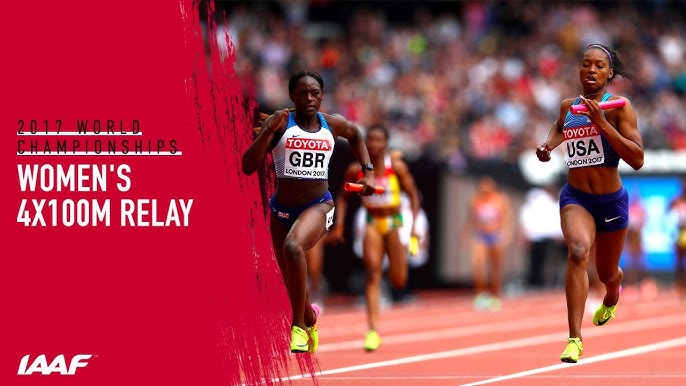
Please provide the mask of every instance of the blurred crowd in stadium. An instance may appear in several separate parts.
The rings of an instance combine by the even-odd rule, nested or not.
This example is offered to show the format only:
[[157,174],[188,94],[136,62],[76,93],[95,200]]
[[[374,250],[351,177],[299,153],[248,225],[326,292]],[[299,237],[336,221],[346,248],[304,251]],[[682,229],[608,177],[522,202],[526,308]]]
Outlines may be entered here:
[[241,2],[218,3],[217,8],[226,7],[227,20],[218,20],[218,34],[227,33],[238,55],[235,67],[246,85],[253,87],[262,110],[269,111],[290,104],[285,86],[292,69],[308,67],[320,71],[324,77],[326,97],[321,111],[340,113],[362,126],[384,119],[392,131],[391,147],[403,151],[409,159],[426,151],[459,171],[465,157],[513,161],[522,151],[532,151],[545,137],[558,112],[561,99],[578,95],[577,67],[580,50],[591,43],[602,43],[614,47],[638,77],[637,82],[619,80],[610,90],[628,96],[637,108],[640,129],[647,149],[686,149],[686,3],[673,1],[624,2],[506,2],[484,1],[446,2],[343,2],[312,1]]
[[[559,273],[532,271],[531,267],[542,266],[543,254],[563,265],[564,251],[551,252],[561,241],[557,217],[548,215],[557,206],[556,180],[534,188],[521,176],[517,162],[523,154],[532,153],[545,138],[558,114],[561,100],[580,94],[578,71],[581,50],[591,43],[602,43],[614,48],[638,80],[630,81],[619,78],[608,90],[629,97],[637,111],[641,135],[647,150],[686,150],[686,2],[669,0],[637,1],[568,2],[552,1],[384,1],[276,0],[268,1],[217,1],[211,11],[201,9],[201,15],[214,12],[213,36],[221,54],[235,58],[233,65],[247,98],[255,98],[262,113],[291,106],[286,85],[291,72],[307,67],[323,75],[325,96],[320,111],[340,114],[364,128],[375,123],[384,123],[390,131],[389,149],[400,151],[408,162],[422,192],[432,236],[429,261],[410,276],[418,287],[432,286],[450,268],[440,263],[468,253],[446,228],[460,227],[468,199],[453,204],[441,196],[440,181],[461,196],[471,191],[468,186],[443,181],[442,175],[475,177],[485,173],[494,176],[512,199],[518,220],[515,241],[508,255],[531,255],[515,264],[529,265],[528,283],[560,285]],[[357,286],[341,280],[355,277],[355,259],[335,259],[353,253],[351,245],[345,250],[327,248],[327,264],[333,287],[352,289]],[[341,176],[335,170],[331,175],[334,191]],[[455,263],[461,273],[469,269]],[[552,189],[551,198],[541,192]]]

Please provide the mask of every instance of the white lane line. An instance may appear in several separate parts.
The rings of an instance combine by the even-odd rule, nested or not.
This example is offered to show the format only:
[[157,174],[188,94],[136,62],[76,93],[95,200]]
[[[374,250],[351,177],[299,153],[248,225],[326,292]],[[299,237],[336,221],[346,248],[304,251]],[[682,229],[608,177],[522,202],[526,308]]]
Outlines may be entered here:
[[[458,316],[461,324],[467,321],[471,323],[460,326],[443,327],[423,325],[415,318],[403,322],[405,327],[409,324],[422,326],[423,331],[417,332],[388,335],[383,338],[383,345],[400,344],[427,341],[472,335],[482,333],[503,332],[511,330],[554,326],[559,324],[564,325],[565,319],[549,318],[551,310],[546,307],[546,312],[539,315],[532,315],[532,312],[528,312],[523,315],[508,315],[509,321],[501,320],[489,323],[482,322],[490,315],[473,312]],[[350,349],[362,349],[364,343],[363,339],[350,340],[320,344],[317,352],[322,353]],[[636,305],[634,309],[661,307],[672,302],[671,298],[668,302],[655,302]],[[324,336],[328,339],[331,338],[331,329],[320,327],[320,336]],[[522,316],[528,316],[522,320],[518,318]],[[453,320],[453,316],[448,316]]]
[[[548,334],[505,341],[451,350],[405,357],[389,360],[350,366],[316,372],[314,376],[323,376],[407,364],[439,359],[443,359],[510,349],[516,349],[556,342],[563,342],[567,333],[561,332]],[[587,337],[602,335],[620,334],[686,324],[686,316],[682,313],[678,313],[655,318],[648,318],[629,322],[617,323],[609,328],[593,329],[583,334]],[[307,373],[271,379],[271,383],[275,383],[312,377],[312,374]]]
[[[449,380],[480,379],[484,376],[464,375],[452,375],[450,376],[356,376],[334,376],[326,377],[326,381],[361,381],[384,380]],[[634,379],[638,378],[643,379],[686,379],[686,374],[613,374],[611,379]],[[571,374],[563,376],[566,379],[596,379],[600,378],[605,379],[608,377],[608,373],[600,373],[598,374]],[[526,379],[560,379],[560,375],[543,375],[532,375]],[[571,366],[567,363],[567,367]]]
[[638,355],[647,353],[686,345],[686,337],[682,337],[669,340],[622,350],[609,353],[603,354],[588,358],[584,358],[575,364],[571,364],[563,363],[544,367],[525,371],[512,374],[461,385],[462,386],[475,386],[503,381],[524,377],[530,375],[553,371],[589,364],[626,357]]
[[[380,322],[382,329],[388,333],[407,332],[409,325],[422,325],[422,329],[430,329],[463,327],[472,323],[479,323],[490,316],[495,319],[529,317],[539,314],[542,308],[546,311],[540,315],[546,315],[557,312],[565,313],[564,293],[554,299],[528,298],[510,298],[504,301],[503,309],[500,313],[492,314],[488,312],[476,312],[471,307],[471,299],[468,307],[445,307],[438,312],[430,303],[420,316],[404,313],[402,309],[392,308],[382,311]],[[339,344],[346,337],[350,337],[352,331],[359,331],[361,337],[367,330],[366,317],[362,308],[354,319],[344,318],[339,318],[340,314],[328,314],[324,311],[320,329],[320,336],[325,336],[327,342]],[[634,314],[635,318],[645,316],[644,310],[651,310],[650,315],[654,314],[652,310],[664,308],[675,303],[674,299],[668,295],[650,302],[639,302],[634,299],[623,303],[622,310],[623,315]],[[359,340],[356,339],[346,347],[359,348]],[[516,307],[509,308],[506,302],[517,302]],[[591,307],[590,316],[595,311],[595,307]],[[319,350],[320,353],[325,343],[322,343]],[[593,304],[589,298],[588,305]],[[598,306],[601,300],[597,300]]]

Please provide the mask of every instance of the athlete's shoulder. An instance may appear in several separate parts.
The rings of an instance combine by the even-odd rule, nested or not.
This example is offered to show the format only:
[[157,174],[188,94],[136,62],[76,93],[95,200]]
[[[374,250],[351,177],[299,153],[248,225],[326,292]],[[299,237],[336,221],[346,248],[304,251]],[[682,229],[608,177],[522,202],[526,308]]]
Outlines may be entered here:
[[631,106],[631,101],[628,97],[621,95],[612,94],[608,99],[608,101],[617,100],[624,100],[625,102],[625,106]]
[[403,152],[399,150],[391,150],[388,152],[392,160],[403,160],[403,156],[404,156]]
[[609,95],[609,97],[607,97],[607,101],[617,100],[622,99],[626,101],[626,102],[630,102],[629,98],[625,96],[617,94],[608,93]]
[[502,192],[498,192],[497,196],[498,200],[499,201],[504,205],[506,206],[510,204],[510,199],[508,195],[504,192],[500,191]]
[[606,101],[624,100],[624,105],[618,108],[610,109],[604,111],[608,119],[624,119],[626,118],[631,119],[635,119],[636,113],[634,107],[631,102],[627,97],[621,95],[617,95],[613,94]]
[[339,122],[346,121],[345,117],[341,115],[336,113],[332,114],[321,112],[319,112],[329,124]]
[[561,109],[564,110],[568,109],[571,106],[579,99],[578,95],[577,97],[566,98],[562,100],[561,105]]
[[353,122],[352,122],[342,115],[337,113],[332,114],[322,113],[321,113],[324,118],[325,118],[329,125],[329,126],[336,127],[345,127],[348,125],[354,125]]
[[477,193],[473,196],[472,196],[470,201],[470,205],[474,207],[478,207],[487,201],[484,198],[484,197]]
[[404,172],[408,170],[408,166],[403,157],[403,153],[397,150],[389,151],[389,155],[390,165],[394,172]]

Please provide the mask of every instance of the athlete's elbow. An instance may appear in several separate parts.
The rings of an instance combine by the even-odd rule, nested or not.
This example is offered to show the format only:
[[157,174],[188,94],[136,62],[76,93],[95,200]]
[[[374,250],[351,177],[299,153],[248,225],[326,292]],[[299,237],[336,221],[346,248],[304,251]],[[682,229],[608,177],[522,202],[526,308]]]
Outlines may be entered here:
[[641,169],[644,164],[644,159],[645,158],[641,157],[632,162],[630,165],[635,171],[637,171]]
[[256,167],[254,167],[253,163],[249,162],[244,159],[242,161],[242,172],[247,175],[251,175],[252,174],[256,171]]
[[255,170],[251,168],[249,168],[244,165],[242,168],[242,172],[246,175],[249,175],[253,174]]

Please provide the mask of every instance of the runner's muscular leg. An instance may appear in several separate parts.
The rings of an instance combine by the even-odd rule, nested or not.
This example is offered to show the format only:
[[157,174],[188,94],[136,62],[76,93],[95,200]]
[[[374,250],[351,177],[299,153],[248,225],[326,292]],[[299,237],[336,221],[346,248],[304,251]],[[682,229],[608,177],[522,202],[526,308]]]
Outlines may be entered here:
[[407,250],[407,246],[402,243],[400,239],[399,229],[393,229],[386,237],[386,249],[389,259],[389,278],[392,286],[397,289],[402,289],[406,285],[408,276]]
[[471,244],[471,251],[472,273],[475,292],[477,293],[485,292],[488,288],[486,276],[486,262],[487,246],[482,241],[477,239],[478,235],[474,235]]
[[596,228],[592,216],[581,206],[574,204],[570,204],[561,209],[561,225],[564,237],[569,250],[565,275],[565,291],[568,313],[569,337],[581,337],[581,326],[588,294],[589,282],[587,267],[594,242]]
[[383,236],[371,225],[367,225],[365,229],[365,234],[363,242],[363,261],[365,269],[365,294],[368,325],[369,329],[376,329],[380,307],[380,294],[381,280],[383,272],[384,244]]
[[619,288],[622,282],[623,276],[623,272],[619,265],[619,263],[628,231],[627,229],[610,232],[598,232],[596,236],[596,269],[600,280],[605,286],[606,292],[603,303],[607,306],[611,306],[616,304],[619,299]]
[[288,232],[285,225],[275,218],[271,216],[270,221],[270,228],[272,243],[277,262],[288,293],[290,298],[290,293],[288,290],[289,283],[288,276],[288,265],[285,259],[283,249],[284,241]]
[[305,257],[305,251],[313,247],[325,233],[326,215],[332,209],[332,205],[325,203],[314,205],[303,212],[298,218],[287,235],[283,244],[283,251],[288,267],[288,273],[289,291],[293,313],[293,324],[302,328],[313,325],[316,319],[314,312],[309,305],[311,301],[307,288],[307,265]]
[[318,301],[321,294],[321,287],[324,251],[324,241],[322,237],[311,249],[306,250],[306,259],[308,271],[308,275],[310,279],[310,284],[311,296],[315,297],[315,301]]
[[500,297],[503,280],[503,258],[505,250],[505,246],[499,241],[497,244],[489,248],[490,274],[490,286],[492,296]]

